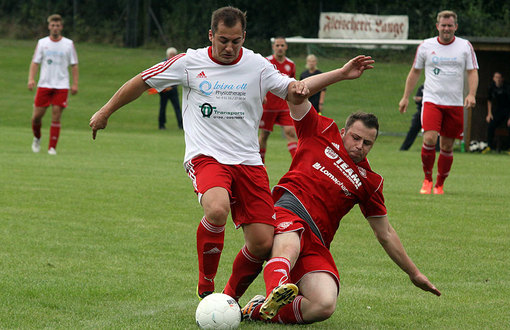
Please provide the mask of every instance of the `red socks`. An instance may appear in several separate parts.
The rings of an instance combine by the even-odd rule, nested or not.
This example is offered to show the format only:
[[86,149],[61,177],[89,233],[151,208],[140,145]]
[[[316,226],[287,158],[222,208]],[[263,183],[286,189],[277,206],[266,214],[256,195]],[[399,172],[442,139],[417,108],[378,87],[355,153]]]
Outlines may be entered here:
[[264,279],[266,286],[266,297],[271,293],[274,288],[278,286],[289,282],[290,276],[290,262],[288,259],[281,257],[277,257],[269,260],[266,264],[264,268]]
[[56,148],[60,132],[61,126],[60,122],[52,122],[50,128],[50,138],[49,145],[48,149],[52,148]]
[[[307,323],[303,320],[303,316],[301,310],[301,302],[304,297],[301,295],[297,295],[293,302],[287,305],[283,306],[273,318],[269,322],[273,323],[290,324],[302,324]],[[262,304],[255,308],[250,319],[255,320],[262,320],[259,313],[261,308]]]
[[262,270],[264,260],[260,259],[249,252],[245,245],[237,255],[233,263],[232,273],[226,286],[223,292],[224,293],[232,297],[237,301],[244,293],[249,286]]
[[453,162],[453,151],[448,152],[441,149],[440,154],[438,160],[438,171],[437,178],[435,186],[437,187],[439,186],[443,186],[445,180],[448,176]]
[[435,145],[428,145],[424,143],[423,143],[421,151],[422,164],[424,173],[425,175],[425,179],[429,181],[432,181],[432,173],[435,160],[435,156],[436,152],[435,149]]
[[224,232],[225,226],[216,226],[207,221],[204,215],[198,227],[196,236],[197,238],[197,249],[199,268],[199,273],[198,292],[201,294],[207,291],[214,292],[214,279],[216,275],[224,242]]
[[265,163],[265,159],[266,149],[261,148],[260,151],[259,150],[262,160],[262,162]]
[[297,146],[297,142],[289,142],[287,146],[292,158],[294,158],[294,156],[296,152]]

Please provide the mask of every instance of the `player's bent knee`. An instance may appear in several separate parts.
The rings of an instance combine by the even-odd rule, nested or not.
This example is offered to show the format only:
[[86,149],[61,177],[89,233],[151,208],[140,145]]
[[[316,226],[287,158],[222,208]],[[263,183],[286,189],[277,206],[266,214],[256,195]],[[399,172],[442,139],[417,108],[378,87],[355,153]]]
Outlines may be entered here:
[[331,317],[333,314],[336,308],[336,301],[335,303],[329,302],[324,302],[313,305],[313,311],[309,314],[311,319],[307,321],[315,322],[318,322],[323,321]]

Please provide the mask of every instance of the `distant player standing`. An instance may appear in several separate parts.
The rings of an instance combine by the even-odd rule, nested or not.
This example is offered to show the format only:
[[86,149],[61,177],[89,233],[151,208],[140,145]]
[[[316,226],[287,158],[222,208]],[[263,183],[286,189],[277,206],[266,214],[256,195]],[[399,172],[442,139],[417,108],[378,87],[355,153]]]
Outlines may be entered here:
[[[289,108],[285,100],[269,92],[266,96],[263,106],[264,112],[260,124],[259,142],[260,146],[260,152],[263,162],[265,161],[265,155],[267,147],[267,142],[275,124],[282,126],[283,131],[287,140],[288,150],[293,158],[297,145],[297,138],[293,124],[289,114]],[[276,37],[272,46],[273,50],[273,54],[267,57],[267,58],[281,73],[295,79],[296,72],[296,68],[293,61],[286,57],[286,53],[288,46],[284,37]]]
[[48,22],[49,36],[39,40],[30,66],[28,81],[28,89],[32,91],[35,86],[35,77],[40,65],[41,67],[34,104],[32,120],[32,128],[34,136],[32,147],[32,151],[36,153],[40,151],[40,146],[42,118],[50,104],[52,105],[52,120],[50,128],[50,137],[48,151],[49,155],[56,155],[56,149],[61,127],[60,123],[63,110],[67,107],[67,102],[69,87],[69,76],[68,67],[71,66],[72,78],[71,94],[74,95],[78,92],[78,78],[79,74],[78,65],[78,57],[72,40],[64,37],[61,34],[63,27],[63,20],[60,15],[55,14],[48,17]]
[[151,87],[161,91],[170,86],[181,85],[183,89],[183,121],[186,147],[184,161],[185,167],[195,189],[204,212],[196,233],[199,276],[197,294],[201,299],[215,290],[215,278],[224,244],[225,225],[230,211],[235,225],[243,229],[245,245],[238,253],[233,263],[231,276],[223,292],[236,299],[240,298],[250,284],[259,274],[272,246],[274,231],[274,210],[268,177],[259,153],[257,137],[259,121],[262,115],[262,101],[268,90],[285,99],[288,90],[296,81],[278,72],[266,59],[243,46],[246,34],[246,15],[238,9],[228,6],[213,11],[209,33],[210,46],[198,49],[191,49],[144,71],[125,83],[103,107],[93,115],[90,121],[94,139],[98,130],[106,127],[109,117],[122,106],[133,101]]
[[[460,137],[463,132],[463,107],[472,108],[476,103],[476,93],[478,85],[478,65],[475,53],[469,41],[455,36],[455,32],[458,27],[456,14],[452,11],[442,11],[437,16],[436,27],[440,36],[424,40],[418,47],[413,65],[407,77],[403,96],[399,103],[399,112],[404,113],[408,107],[409,97],[415,86],[423,69],[425,70],[425,79],[423,95],[422,126],[424,131],[421,155],[423,168],[425,176],[420,193],[429,195],[433,189],[434,194],[444,194],[444,182],[449,174],[453,161],[453,148],[455,139]],[[438,170],[436,182],[434,186],[432,176],[436,153],[435,148],[438,137],[440,133],[440,154],[438,160]],[[465,100],[463,100],[464,76],[466,71],[469,90]]]

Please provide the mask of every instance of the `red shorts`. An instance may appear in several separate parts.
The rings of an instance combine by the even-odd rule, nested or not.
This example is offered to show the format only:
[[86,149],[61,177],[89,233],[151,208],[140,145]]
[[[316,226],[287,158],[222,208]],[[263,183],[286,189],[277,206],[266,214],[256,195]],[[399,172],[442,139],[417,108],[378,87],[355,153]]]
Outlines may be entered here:
[[194,158],[186,164],[186,168],[188,175],[192,181],[194,188],[200,199],[205,192],[211,188],[216,187],[221,187],[226,189],[229,193],[231,206],[232,218],[237,228],[242,224],[259,223],[263,223],[275,226],[274,215],[274,205],[269,186],[268,176],[264,166],[232,165],[221,164],[211,157],[201,155]]
[[421,118],[423,130],[428,131],[432,130],[438,132],[442,136],[453,138],[461,138],[463,133],[463,124],[464,114],[462,106],[446,106],[438,105],[428,102],[424,102]]
[[276,223],[275,234],[279,234],[287,232],[300,231],[300,241],[301,247],[300,254],[292,270],[290,275],[292,283],[297,283],[305,276],[310,273],[317,272],[325,272],[330,274],[334,279],[337,285],[337,291],[340,288],[339,275],[336,265],[329,249],[324,246],[320,240],[312,231],[306,221],[300,218],[291,211],[277,206],[275,207],[276,217]]
[[56,89],[40,87],[37,90],[34,102],[35,107],[47,107],[51,104],[65,108],[67,107],[68,89]]
[[286,109],[287,110],[264,110],[259,126],[259,128],[268,131],[272,132],[274,125],[287,126],[293,126],[293,121],[290,115],[290,110]]

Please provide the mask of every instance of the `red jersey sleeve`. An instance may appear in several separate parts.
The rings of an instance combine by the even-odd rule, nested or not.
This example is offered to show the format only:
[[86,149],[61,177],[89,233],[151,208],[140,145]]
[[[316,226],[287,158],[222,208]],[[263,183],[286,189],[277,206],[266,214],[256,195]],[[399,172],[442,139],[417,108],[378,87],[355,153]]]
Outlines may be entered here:
[[307,114],[300,120],[294,120],[294,124],[299,141],[300,138],[305,138],[318,135],[331,126],[335,122],[331,119],[323,116],[319,116],[312,104]]
[[384,197],[382,191],[383,187],[383,183],[382,178],[379,187],[366,202],[361,202],[359,205],[361,211],[365,217],[365,218],[370,217],[378,217],[387,215],[387,210],[384,203]]

